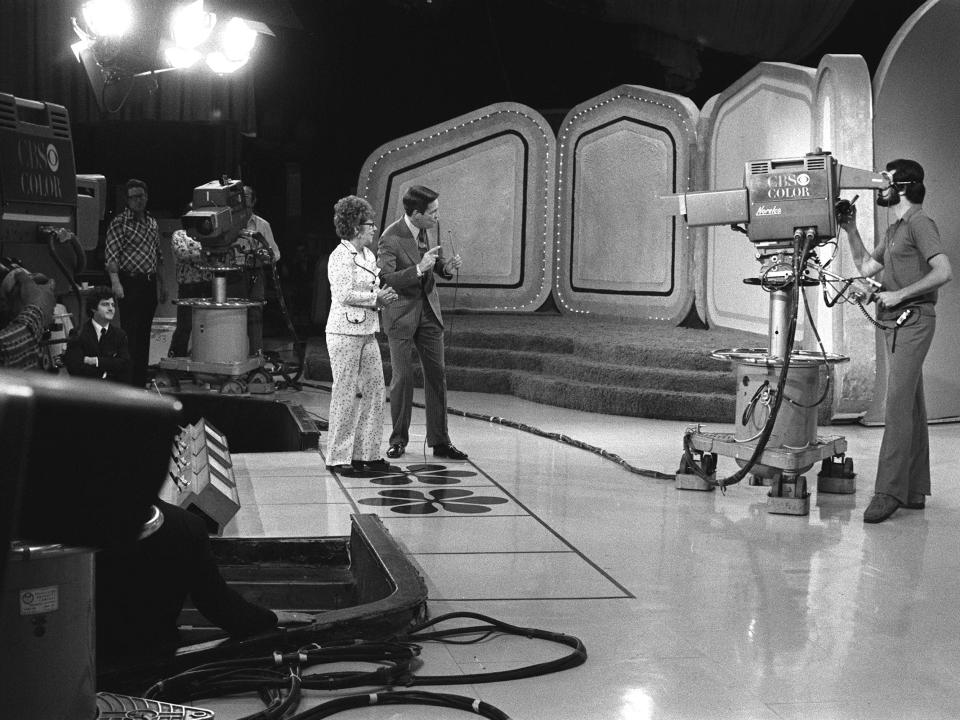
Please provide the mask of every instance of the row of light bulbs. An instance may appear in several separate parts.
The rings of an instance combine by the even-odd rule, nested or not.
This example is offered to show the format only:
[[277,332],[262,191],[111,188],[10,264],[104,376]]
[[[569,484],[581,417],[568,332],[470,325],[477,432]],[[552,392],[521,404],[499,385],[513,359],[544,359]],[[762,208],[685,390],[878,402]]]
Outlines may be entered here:
[[[193,66],[203,59],[211,70],[219,74],[229,74],[243,67],[249,59],[256,42],[257,31],[250,22],[236,16],[223,23],[218,23],[217,14],[205,11],[202,0],[195,1],[176,7],[170,15],[170,39],[163,42],[164,59],[172,69],[185,69]],[[81,40],[73,46],[74,53],[79,57],[80,52],[100,40],[109,42],[121,39],[133,26],[135,15],[130,0],[88,0],[80,7],[85,31],[73,23]]]

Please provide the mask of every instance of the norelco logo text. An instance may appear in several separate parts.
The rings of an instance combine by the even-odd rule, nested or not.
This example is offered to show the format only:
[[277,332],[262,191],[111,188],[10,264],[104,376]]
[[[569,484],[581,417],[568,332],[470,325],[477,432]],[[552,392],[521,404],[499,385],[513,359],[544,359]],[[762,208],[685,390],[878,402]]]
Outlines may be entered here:
[[767,177],[767,198],[772,200],[801,198],[810,197],[810,185],[811,178],[809,174],[802,172],[797,174],[792,173],[771,175]]
[[755,216],[782,215],[782,209],[778,206],[772,206],[760,205],[755,212]]

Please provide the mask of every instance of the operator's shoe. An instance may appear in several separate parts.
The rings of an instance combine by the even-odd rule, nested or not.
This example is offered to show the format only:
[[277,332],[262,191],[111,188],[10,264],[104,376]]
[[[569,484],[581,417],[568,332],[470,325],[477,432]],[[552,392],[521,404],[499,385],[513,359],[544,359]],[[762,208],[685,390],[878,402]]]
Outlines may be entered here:
[[925,495],[918,493],[910,493],[908,496],[908,502],[901,507],[908,509],[925,509]]
[[388,458],[395,459],[400,457],[404,455],[405,450],[404,445],[399,443],[395,443],[390,446],[386,454]]
[[468,455],[449,443],[439,444],[433,447],[433,453],[434,457],[445,458],[456,460],[464,460],[468,458]]
[[877,493],[873,497],[864,514],[863,519],[864,523],[878,523],[883,521],[890,517],[901,505],[897,499],[889,495]]

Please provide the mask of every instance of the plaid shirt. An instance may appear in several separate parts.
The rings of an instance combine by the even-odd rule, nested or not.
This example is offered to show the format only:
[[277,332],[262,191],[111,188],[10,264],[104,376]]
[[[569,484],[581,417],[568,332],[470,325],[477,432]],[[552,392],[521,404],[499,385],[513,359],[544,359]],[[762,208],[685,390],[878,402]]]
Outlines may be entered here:
[[39,349],[39,343],[44,330],[42,323],[42,314],[41,309],[33,305],[25,306],[17,317],[0,331],[0,366],[15,368],[33,368],[38,365]]
[[115,267],[120,271],[131,273],[152,273],[157,272],[162,262],[160,251],[158,225],[155,219],[149,215],[142,221],[138,221],[129,209],[125,209],[112,220],[107,231],[105,249],[105,264],[108,270]]
[[174,232],[171,239],[172,251],[176,261],[176,276],[178,284],[189,284],[209,281],[212,273],[200,269],[199,265],[202,264],[201,246],[200,242],[190,237],[183,229]]

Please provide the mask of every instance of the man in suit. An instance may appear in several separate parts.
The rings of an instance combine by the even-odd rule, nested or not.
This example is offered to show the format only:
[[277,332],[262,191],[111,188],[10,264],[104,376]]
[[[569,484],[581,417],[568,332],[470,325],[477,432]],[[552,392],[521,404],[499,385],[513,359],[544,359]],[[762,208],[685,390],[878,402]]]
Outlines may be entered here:
[[427,230],[438,227],[439,209],[438,193],[423,186],[411,186],[402,197],[405,215],[385,229],[379,241],[378,256],[382,285],[394,288],[400,299],[382,309],[383,327],[388,337],[392,369],[390,392],[391,413],[393,425],[387,457],[394,459],[401,457],[408,442],[413,398],[413,351],[417,352],[423,373],[426,408],[426,439],[435,457],[459,460],[466,459],[467,455],[452,445],[448,434],[442,317],[435,275],[449,280],[462,263],[459,255],[443,259],[439,245],[432,247]]
[[104,286],[97,286],[88,298],[87,313],[91,318],[70,338],[64,358],[69,374],[85,377],[106,379],[126,384],[130,383],[131,361],[127,334],[122,329],[111,324],[116,311],[115,296],[111,289]]

